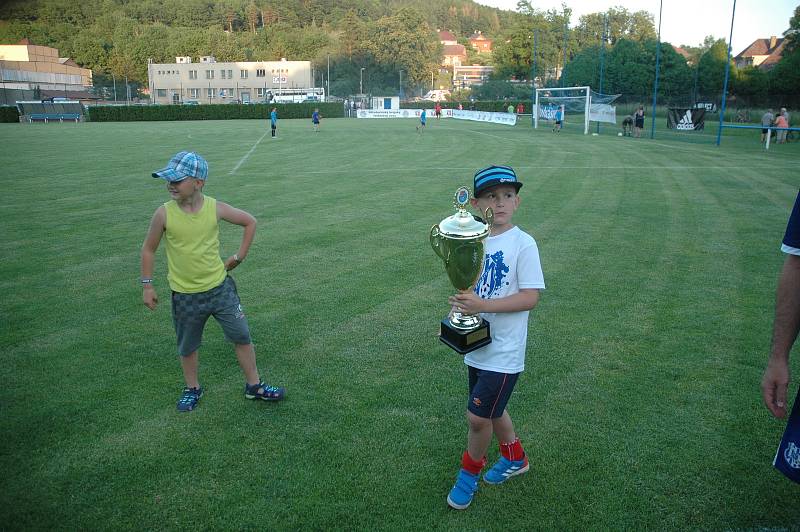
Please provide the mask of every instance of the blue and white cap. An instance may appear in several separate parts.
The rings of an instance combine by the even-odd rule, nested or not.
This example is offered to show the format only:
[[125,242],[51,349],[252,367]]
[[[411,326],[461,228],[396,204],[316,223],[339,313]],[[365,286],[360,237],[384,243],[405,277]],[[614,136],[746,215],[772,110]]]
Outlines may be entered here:
[[514,186],[517,192],[522,187],[522,183],[517,180],[517,176],[512,168],[507,166],[499,166],[493,165],[486,168],[482,169],[475,173],[474,180],[473,196],[478,197],[484,191],[492,187],[503,184],[508,184]]
[[204,158],[194,152],[182,151],[173,156],[166,167],[151,174],[155,178],[162,178],[169,182],[178,182],[190,177],[203,180],[206,180],[208,175],[208,164]]

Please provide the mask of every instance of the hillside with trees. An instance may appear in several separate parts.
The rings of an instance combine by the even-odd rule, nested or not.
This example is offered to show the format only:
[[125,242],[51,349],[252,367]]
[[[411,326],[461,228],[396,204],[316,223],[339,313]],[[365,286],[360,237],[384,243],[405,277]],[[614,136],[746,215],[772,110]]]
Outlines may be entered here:
[[[495,79],[476,91],[477,96],[506,97],[515,91],[506,80],[528,81],[534,64],[538,84],[599,85],[599,62],[601,45],[605,62],[604,92],[629,94],[637,97],[648,93],[653,83],[656,33],[652,16],[644,11],[632,12],[620,7],[582,16],[576,21],[565,3],[561,9],[539,10],[530,0],[519,1],[515,12],[485,7],[468,0],[11,0],[0,5],[0,43],[12,44],[26,38],[35,44],[55,47],[78,64],[93,70],[96,85],[108,84],[112,76],[146,85],[147,62],[173,62],[176,56],[214,56],[220,61],[311,60],[316,72],[315,83],[320,84],[330,68],[330,88],[333,95],[348,95],[358,91],[360,69],[364,68],[364,87],[371,92],[397,92],[401,69],[406,95],[426,91],[438,73],[442,50],[436,30],[450,29],[464,45],[468,36],[477,30],[494,40],[494,51],[489,57],[470,52],[469,60],[495,66]],[[689,49],[698,58],[690,65],[668,45],[662,46],[661,96],[669,100],[689,100],[695,93],[713,96],[721,93],[720,62],[724,71],[725,54],[719,55],[725,43],[708,39],[699,47]],[[782,74],[778,77],[754,69],[732,70],[732,90],[750,98],[777,90],[789,92],[796,87],[798,48],[786,47],[789,56],[774,69]],[[797,26],[797,12],[790,25]]]

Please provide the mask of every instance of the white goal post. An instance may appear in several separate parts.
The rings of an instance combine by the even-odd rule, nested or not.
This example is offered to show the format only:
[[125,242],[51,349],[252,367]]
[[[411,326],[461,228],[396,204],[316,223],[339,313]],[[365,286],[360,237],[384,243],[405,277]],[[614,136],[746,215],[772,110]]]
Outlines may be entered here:
[[[589,123],[591,99],[591,89],[588,85],[581,87],[538,88],[535,90],[534,116],[534,128],[538,128],[538,124],[540,112],[540,93],[550,93],[550,95],[555,92],[569,92],[576,95],[570,96],[557,96],[553,98],[561,102],[567,100],[571,100],[573,104],[578,104],[580,100],[584,100],[583,110],[584,118],[584,134],[588,134],[589,130]],[[578,95],[583,91],[584,95]]]

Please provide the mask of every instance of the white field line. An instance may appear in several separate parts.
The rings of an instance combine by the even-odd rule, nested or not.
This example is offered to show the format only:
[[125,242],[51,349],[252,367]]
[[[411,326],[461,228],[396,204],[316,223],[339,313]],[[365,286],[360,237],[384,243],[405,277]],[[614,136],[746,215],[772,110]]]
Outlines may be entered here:
[[265,131],[261,138],[260,138],[242,158],[237,164],[229,173],[229,175],[234,175],[240,167],[249,157],[253,152],[258,145],[269,132]]

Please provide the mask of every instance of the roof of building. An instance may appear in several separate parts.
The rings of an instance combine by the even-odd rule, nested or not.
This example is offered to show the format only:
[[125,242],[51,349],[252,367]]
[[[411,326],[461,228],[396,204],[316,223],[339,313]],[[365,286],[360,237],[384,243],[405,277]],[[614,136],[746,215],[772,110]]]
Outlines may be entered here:
[[99,100],[100,98],[88,91],[77,91],[49,90],[42,89],[40,93],[41,99],[58,98],[67,98],[71,100]]
[[782,50],[785,40],[784,38],[774,38],[774,46],[771,46],[772,42],[772,38],[761,38],[756,40],[735,57],[739,58],[755,56],[771,55]]
[[474,40],[487,41],[492,41],[492,39],[485,36],[480,32],[477,32],[472,34],[469,38],[470,41]]
[[786,38],[778,38],[773,36],[769,38],[756,39],[753,43],[735,57],[737,62],[750,57],[757,56],[767,56],[758,66],[759,69],[768,70],[775,66],[780,61],[784,47],[786,43]]
[[441,30],[438,32],[439,36],[439,40],[442,41],[457,41],[457,40],[454,34],[447,30]]
[[687,61],[691,61],[692,58],[690,53],[686,50],[679,46],[674,46],[673,49],[680,55],[684,57]]
[[466,56],[466,49],[463,45],[458,44],[454,45],[445,45],[443,48],[443,55],[448,56]]

